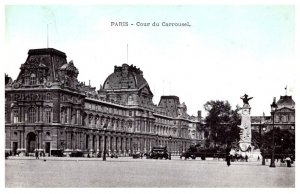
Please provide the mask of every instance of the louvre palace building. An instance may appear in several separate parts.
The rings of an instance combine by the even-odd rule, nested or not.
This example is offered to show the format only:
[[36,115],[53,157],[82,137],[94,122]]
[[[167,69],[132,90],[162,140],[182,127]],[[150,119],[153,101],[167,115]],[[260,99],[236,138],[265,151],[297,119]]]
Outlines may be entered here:
[[149,152],[154,145],[164,145],[173,154],[178,154],[187,149],[192,144],[200,142],[204,137],[204,132],[200,130],[201,115],[199,110],[196,117],[188,115],[186,105],[180,101],[178,96],[162,96],[158,105],[154,104],[152,100],[153,96],[150,87],[139,68],[125,64],[121,66],[115,66],[112,74],[108,76],[99,90],[89,84],[79,82],[77,78],[79,71],[71,61],[67,62],[66,54],[53,48],[29,50],[25,63],[21,65],[18,77],[14,80],[6,74],[5,81],[5,151],[13,154],[30,155],[38,151],[50,156],[61,150],[67,156],[74,152],[82,152],[84,156],[96,157],[102,154],[105,146],[108,153],[116,153],[121,156],[126,156],[138,152]]

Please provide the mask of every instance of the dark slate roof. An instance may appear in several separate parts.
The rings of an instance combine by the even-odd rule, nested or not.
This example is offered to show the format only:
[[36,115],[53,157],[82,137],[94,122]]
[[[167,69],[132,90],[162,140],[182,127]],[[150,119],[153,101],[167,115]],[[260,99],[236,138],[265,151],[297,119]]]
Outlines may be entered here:
[[292,96],[288,96],[286,95],[284,96],[280,96],[280,98],[277,102],[278,109],[286,107],[286,108],[295,109],[295,103],[293,99],[292,100]]

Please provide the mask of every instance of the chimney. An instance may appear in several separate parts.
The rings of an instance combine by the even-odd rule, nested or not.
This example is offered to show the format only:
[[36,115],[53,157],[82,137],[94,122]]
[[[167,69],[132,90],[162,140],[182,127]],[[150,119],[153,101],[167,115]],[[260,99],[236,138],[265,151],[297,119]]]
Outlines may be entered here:
[[197,118],[198,116],[198,121],[201,121],[201,113],[202,113],[199,109],[198,113]]

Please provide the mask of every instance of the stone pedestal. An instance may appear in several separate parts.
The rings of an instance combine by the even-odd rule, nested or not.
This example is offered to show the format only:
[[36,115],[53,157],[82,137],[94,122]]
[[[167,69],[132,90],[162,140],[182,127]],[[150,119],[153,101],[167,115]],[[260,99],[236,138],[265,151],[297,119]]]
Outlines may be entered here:
[[241,151],[244,152],[251,152],[251,123],[250,112],[251,108],[249,104],[244,104],[242,110],[241,117],[242,115],[241,125],[239,126],[241,130],[240,131],[240,137],[239,146]]

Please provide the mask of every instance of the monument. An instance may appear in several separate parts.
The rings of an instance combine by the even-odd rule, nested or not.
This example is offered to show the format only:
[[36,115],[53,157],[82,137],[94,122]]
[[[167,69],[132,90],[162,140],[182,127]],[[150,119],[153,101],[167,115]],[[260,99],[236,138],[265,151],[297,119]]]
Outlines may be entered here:
[[248,97],[248,96],[246,93],[245,95],[240,98],[243,100],[243,105],[241,115],[241,125],[239,126],[241,130],[240,132],[240,136],[239,147],[241,152],[244,152],[243,156],[244,154],[245,156],[245,152],[251,152],[252,147],[251,146],[251,121],[250,114],[251,108],[249,104],[249,101],[254,97]]

